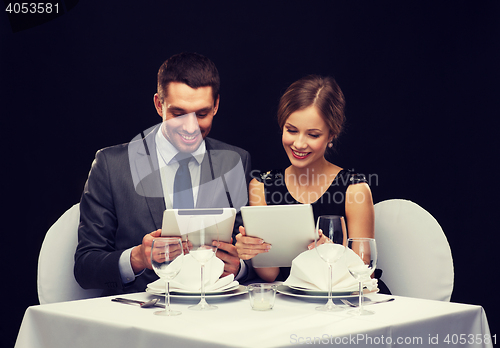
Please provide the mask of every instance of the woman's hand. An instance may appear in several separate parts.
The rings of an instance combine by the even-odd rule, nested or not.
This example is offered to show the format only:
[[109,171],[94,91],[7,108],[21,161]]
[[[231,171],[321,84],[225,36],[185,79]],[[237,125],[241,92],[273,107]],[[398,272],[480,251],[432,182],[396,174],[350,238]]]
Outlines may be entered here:
[[[319,236],[318,240],[317,245],[320,245],[328,242],[331,243],[331,240],[324,235],[323,234],[321,228],[318,232]],[[313,242],[308,245],[308,249],[311,250],[315,248],[315,242]]]
[[243,260],[247,260],[252,258],[261,253],[267,252],[271,249],[271,245],[266,243],[262,239],[254,237],[246,236],[245,229],[242,225],[239,228],[240,233],[236,237],[236,244],[235,244],[239,258]]
[[[242,225],[239,228],[240,233],[236,237],[237,241],[235,245],[240,259],[247,260],[252,258],[261,253],[267,252],[271,249],[271,245],[267,243],[263,240],[259,238],[246,236],[245,229]],[[263,280],[267,282],[273,282],[279,274],[279,267],[266,267],[264,268],[255,268],[255,271],[259,277]]]

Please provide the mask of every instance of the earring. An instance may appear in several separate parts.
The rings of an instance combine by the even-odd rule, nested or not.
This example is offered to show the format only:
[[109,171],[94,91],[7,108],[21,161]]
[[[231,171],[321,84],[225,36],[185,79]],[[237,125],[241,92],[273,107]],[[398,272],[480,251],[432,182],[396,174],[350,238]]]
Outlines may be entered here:
[[331,141],[329,144],[328,142],[328,147],[331,148],[333,147],[333,143]]

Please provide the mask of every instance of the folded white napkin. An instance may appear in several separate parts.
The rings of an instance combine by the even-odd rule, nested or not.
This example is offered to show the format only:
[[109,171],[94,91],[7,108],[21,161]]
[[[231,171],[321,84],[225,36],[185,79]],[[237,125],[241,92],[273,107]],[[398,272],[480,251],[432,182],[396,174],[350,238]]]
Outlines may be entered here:
[[[201,264],[189,254],[183,256],[183,262],[181,270],[177,276],[172,280],[170,282],[170,291],[182,291],[195,292],[201,290]],[[224,264],[218,257],[212,257],[209,262],[206,263],[204,270],[204,277],[205,291],[221,291],[238,285],[238,282],[234,280],[234,275],[230,274],[222,278],[219,277],[223,274]],[[148,288],[156,292],[165,292],[165,283],[163,279],[159,279],[154,282],[148,284]]]
[[[328,287],[329,269],[327,263],[323,261],[316,250],[312,249],[299,254],[292,262],[290,275],[283,284],[287,286],[303,288],[309,290],[324,291],[328,291]],[[350,249],[347,249],[342,256],[333,266],[332,290],[340,292],[345,291],[355,291],[359,289],[358,281],[348,272],[348,266],[358,266],[363,267],[364,263],[356,253]],[[377,279],[372,279],[369,275],[362,277],[363,285],[370,291],[377,289]]]

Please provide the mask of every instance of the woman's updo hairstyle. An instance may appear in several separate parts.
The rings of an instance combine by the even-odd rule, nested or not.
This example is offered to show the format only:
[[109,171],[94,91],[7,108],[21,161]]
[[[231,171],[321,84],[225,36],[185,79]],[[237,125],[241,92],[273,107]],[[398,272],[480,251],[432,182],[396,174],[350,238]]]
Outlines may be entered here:
[[344,96],[340,88],[334,78],[315,75],[309,75],[291,84],[281,98],[279,104],[277,117],[279,125],[282,131],[286,121],[291,114],[297,111],[305,109],[313,105],[315,106],[329,128],[331,136],[336,140],[342,131],[345,118],[344,112],[345,104]]

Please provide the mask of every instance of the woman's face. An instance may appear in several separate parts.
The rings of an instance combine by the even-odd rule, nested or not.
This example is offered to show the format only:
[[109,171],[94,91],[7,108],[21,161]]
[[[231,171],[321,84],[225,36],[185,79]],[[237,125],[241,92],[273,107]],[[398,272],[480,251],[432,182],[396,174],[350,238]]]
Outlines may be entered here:
[[291,114],[286,121],[283,128],[282,141],[283,145],[292,165],[300,168],[304,168],[323,158],[327,145],[332,139],[329,128],[314,106],[311,106],[305,109],[299,110]]

